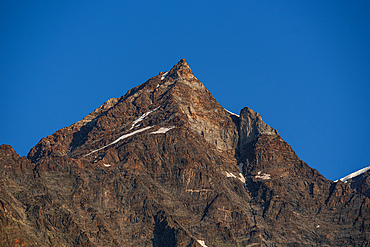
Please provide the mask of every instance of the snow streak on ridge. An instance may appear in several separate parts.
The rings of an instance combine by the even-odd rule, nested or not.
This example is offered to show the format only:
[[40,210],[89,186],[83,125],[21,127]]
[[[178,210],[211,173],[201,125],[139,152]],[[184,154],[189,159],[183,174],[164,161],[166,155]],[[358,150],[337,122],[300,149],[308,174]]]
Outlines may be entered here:
[[[346,183],[349,179],[353,178],[362,174],[368,171],[369,169],[370,171],[370,166],[369,166],[367,167],[366,167],[350,174],[340,179],[341,181]],[[335,182],[339,181],[337,180],[335,181],[333,182]]]
[[155,111],[161,107],[161,106],[158,107],[152,110],[145,113],[138,118],[134,121],[131,128],[129,129],[132,130],[136,125],[137,124],[143,120],[145,120],[143,119],[151,113]]
[[205,241],[201,240],[197,240],[198,243],[203,247],[208,247],[205,245]]
[[162,80],[168,75],[169,71],[166,72],[162,75],[161,80]]
[[121,140],[122,140],[136,134],[144,131],[153,127],[155,126],[149,126],[147,127],[146,127],[142,129],[137,130],[128,134],[123,135],[114,141],[109,144],[104,146],[89,153],[82,157],[85,157],[91,155],[91,154],[101,150],[120,141]]
[[238,117],[240,117],[240,116],[224,108],[224,110],[225,110],[232,115],[234,115]]
[[167,128],[163,127],[162,127],[156,131],[149,133],[152,134],[158,134],[165,133],[174,128],[176,127],[174,126],[172,126]]

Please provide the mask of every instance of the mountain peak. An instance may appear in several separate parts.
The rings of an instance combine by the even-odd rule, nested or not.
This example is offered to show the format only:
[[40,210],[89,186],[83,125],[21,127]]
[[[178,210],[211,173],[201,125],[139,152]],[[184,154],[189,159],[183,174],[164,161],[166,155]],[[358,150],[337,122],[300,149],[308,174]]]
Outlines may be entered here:
[[172,69],[164,74],[162,77],[163,79],[166,78],[171,78],[175,80],[177,79],[190,80],[197,80],[193,73],[192,72],[189,65],[186,61],[185,59],[181,59],[178,63],[174,65]]
[[175,65],[173,66],[180,65],[184,65],[189,67],[189,66],[185,58],[181,58],[183,59],[180,59],[178,63]]
[[186,70],[190,71],[191,74],[191,70],[188,63],[187,63],[186,59],[182,58],[184,59],[178,60],[180,61],[173,66],[172,70],[177,71],[182,70]]

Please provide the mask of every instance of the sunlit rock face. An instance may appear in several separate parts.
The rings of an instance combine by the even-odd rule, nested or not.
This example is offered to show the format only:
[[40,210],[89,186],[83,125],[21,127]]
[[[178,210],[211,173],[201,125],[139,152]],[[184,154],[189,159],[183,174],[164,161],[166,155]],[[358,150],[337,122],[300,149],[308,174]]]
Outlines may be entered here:
[[168,71],[162,72],[129,91],[124,96],[110,99],[83,119],[44,138],[30,151],[27,157],[19,157],[9,145],[0,145],[0,246],[22,245],[27,246],[300,246],[369,246],[369,199],[346,183],[329,181],[298,158],[294,151],[280,136],[277,131],[264,122],[259,114],[245,106],[238,115],[226,111],[193,74],[186,60],[182,59]]

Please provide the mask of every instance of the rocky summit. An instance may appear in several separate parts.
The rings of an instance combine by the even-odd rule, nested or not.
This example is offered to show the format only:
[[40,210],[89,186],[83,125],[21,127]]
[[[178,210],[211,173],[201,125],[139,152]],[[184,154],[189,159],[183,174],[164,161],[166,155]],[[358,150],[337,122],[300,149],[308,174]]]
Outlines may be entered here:
[[247,107],[243,108],[238,116],[225,110],[205,87],[193,74],[187,62],[183,58],[169,71],[160,73],[118,98],[112,98],[81,120],[42,139],[29,153],[27,157],[21,157],[8,145],[0,145],[0,246],[151,246],[158,247],[181,246],[185,247],[260,246],[370,246],[370,202],[368,190],[359,183],[363,180],[368,184],[368,179],[358,179],[355,188],[341,181],[335,182],[328,180],[301,160],[275,129],[266,124],[258,113]]

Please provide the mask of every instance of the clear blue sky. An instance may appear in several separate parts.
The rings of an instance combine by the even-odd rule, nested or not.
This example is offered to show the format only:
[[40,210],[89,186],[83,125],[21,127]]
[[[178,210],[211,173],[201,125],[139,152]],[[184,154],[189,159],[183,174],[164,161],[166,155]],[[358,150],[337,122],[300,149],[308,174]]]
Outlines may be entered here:
[[330,179],[334,180],[369,165],[370,75],[370,1],[117,1],[14,1],[0,1],[0,64],[0,104],[1,110],[0,133],[0,143],[10,144],[21,155],[25,155],[42,138],[81,119],[110,98],[124,95],[129,89],[170,68],[182,58],[186,58],[195,75],[201,80],[223,107],[238,114],[245,105],[260,113],[267,124],[278,130],[283,139],[289,143],[301,159]]

